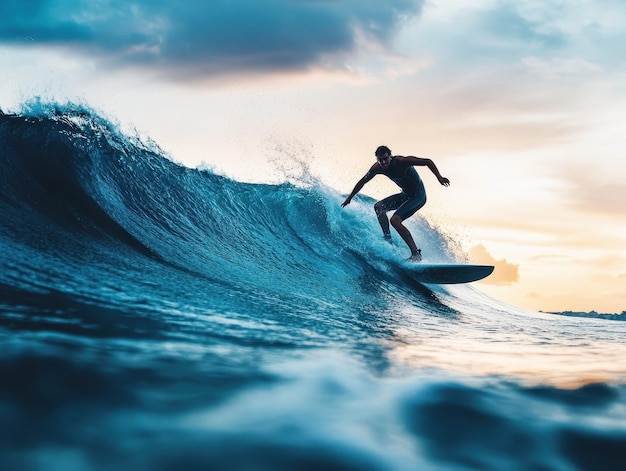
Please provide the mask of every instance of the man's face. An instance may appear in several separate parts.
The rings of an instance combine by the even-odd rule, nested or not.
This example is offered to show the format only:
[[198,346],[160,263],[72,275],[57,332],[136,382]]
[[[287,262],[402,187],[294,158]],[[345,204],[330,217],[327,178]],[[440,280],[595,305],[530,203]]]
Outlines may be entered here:
[[388,168],[391,162],[391,155],[387,153],[381,156],[377,157],[377,160],[380,166],[384,169]]

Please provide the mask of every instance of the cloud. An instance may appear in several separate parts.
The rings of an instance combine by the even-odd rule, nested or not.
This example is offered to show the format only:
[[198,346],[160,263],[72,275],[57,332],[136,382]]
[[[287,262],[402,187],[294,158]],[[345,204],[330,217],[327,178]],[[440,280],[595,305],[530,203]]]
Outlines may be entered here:
[[626,184],[615,182],[603,183],[605,182],[597,182],[583,187],[572,196],[578,199],[577,204],[584,209],[591,212],[609,214],[626,217],[626,209],[623,202],[626,201]]
[[494,265],[495,269],[492,275],[487,278],[483,281],[485,284],[502,285],[510,285],[519,281],[519,265],[509,263],[506,259],[496,260],[481,243],[471,248],[468,253],[469,258],[473,263]]
[[395,30],[403,21],[420,13],[424,0],[336,0],[214,0],[210,1],[150,0],[104,0],[97,2],[86,0],[9,0],[0,3],[0,42],[21,45],[59,47],[101,58],[117,65],[137,65],[178,72],[182,78],[188,74],[211,75],[244,71],[301,70],[316,65],[332,56],[354,52],[358,47],[360,37],[384,47],[389,47]]
[[[537,59],[570,74],[582,66],[582,74],[588,73],[589,68],[601,68],[607,71],[624,70],[623,45],[626,38],[626,31],[622,26],[626,20],[626,3],[612,0],[599,0],[592,2],[585,0],[518,0],[484,0],[480,2],[437,2],[433,9],[439,21],[429,22],[429,9],[425,10],[424,19],[421,23],[420,38],[436,55],[438,64],[444,63],[454,70],[463,64],[465,77],[468,70],[490,66],[500,67],[505,64],[510,70],[529,58]],[[427,42],[430,37],[437,37],[436,44]]]
[[563,191],[564,196],[569,206],[587,213],[614,216],[622,218],[626,217],[626,208],[623,203],[626,199],[626,185],[623,181],[626,172],[626,168],[621,159],[614,162],[609,158],[602,159],[598,158],[599,165],[590,169],[587,163],[571,163],[565,168],[556,169],[565,183]]
[[[501,2],[497,6],[481,15],[479,24],[484,32],[495,38],[505,39],[509,41],[522,43],[528,47],[559,48],[565,45],[566,40],[563,34],[555,28],[549,26],[554,21],[555,13],[534,18],[526,12],[517,3]],[[500,43],[504,46],[508,45]]]
[[[427,23],[422,31],[426,42],[430,36],[436,35],[439,39],[436,44],[427,42],[438,58],[438,62],[447,62],[451,67],[455,68],[462,64],[469,70],[494,64],[498,66],[504,62],[511,66],[518,63],[526,56],[551,57],[555,54],[562,54],[572,43],[572,36],[560,26],[560,12],[553,1],[547,1],[545,7],[528,8],[527,2],[513,2],[506,0],[485,0],[481,2],[464,2],[449,12],[448,16],[443,22]],[[445,34],[440,33],[445,27]]]

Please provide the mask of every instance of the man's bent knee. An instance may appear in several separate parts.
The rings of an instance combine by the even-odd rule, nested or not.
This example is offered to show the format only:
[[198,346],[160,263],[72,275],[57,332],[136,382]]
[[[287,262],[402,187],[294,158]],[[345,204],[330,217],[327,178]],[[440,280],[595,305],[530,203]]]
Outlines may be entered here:
[[401,226],[403,221],[398,215],[393,215],[390,220],[391,223],[394,227]]

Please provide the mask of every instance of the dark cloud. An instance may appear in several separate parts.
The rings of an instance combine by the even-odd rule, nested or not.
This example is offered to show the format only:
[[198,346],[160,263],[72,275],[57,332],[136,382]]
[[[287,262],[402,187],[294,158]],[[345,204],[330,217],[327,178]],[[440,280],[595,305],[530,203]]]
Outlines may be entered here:
[[387,47],[396,27],[405,19],[419,14],[424,0],[198,0],[194,1],[168,0],[4,0],[0,5],[0,42],[7,43],[59,47],[94,55],[122,65],[130,64],[171,69],[181,68],[181,72],[203,74],[238,71],[258,71],[280,69],[304,69],[334,55],[355,51],[357,35]]

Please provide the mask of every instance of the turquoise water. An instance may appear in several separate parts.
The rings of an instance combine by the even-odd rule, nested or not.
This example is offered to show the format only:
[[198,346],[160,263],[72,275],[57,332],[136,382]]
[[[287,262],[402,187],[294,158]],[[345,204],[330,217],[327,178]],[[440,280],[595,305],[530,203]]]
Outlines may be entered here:
[[[0,468],[47,470],[293,469],[382,470],[620,470],[626,454],[624,316],[571,316],[528,312],[491,299],[472,286],[422,286],[401,268],[406,248],[382,241],[369,197],[357,197],[348,210],[339,208],[345,196],[318,183],[269,185],[249,184],[172,163],[158,149],[124,135],[112,124],[87,109],[53,106],[16,115],[0,115],[0,376]],[[455,242],[423,218],[409,220],[428,262],[455,262],[464,258]]]

